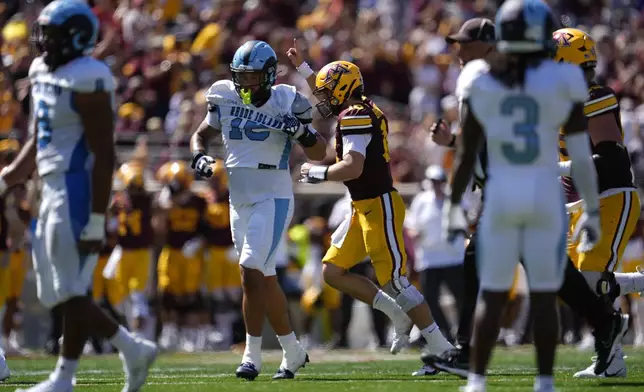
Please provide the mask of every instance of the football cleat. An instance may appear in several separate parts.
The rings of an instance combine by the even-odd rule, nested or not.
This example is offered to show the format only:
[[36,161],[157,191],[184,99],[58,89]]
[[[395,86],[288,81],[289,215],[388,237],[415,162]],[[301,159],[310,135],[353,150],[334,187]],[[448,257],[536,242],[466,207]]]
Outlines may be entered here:
[[150,341],[137,338],[136,342],[139,347],[139,355],[135,358],[128,358],[122,353],[118,354],[122,361],[123,367],[126,377],[126,383],[121,392],[138,392],[145,383],[150,368],[157,356],[159,351],[157,345]]
[[237,368],[236,373],[237,378],[242,378],[249,381],[253,381],[259,374],[259,372],[256,368],[254,364],[248,362],[244,362]]
[[445,372],[456,375],[463,378],[468,378],[469,366],[467,358],[463,358],[460,350],[456,349],[445,352],[439,356],[438,356],[427,353],[421,354],[421,359],[425,364]]
[[308,362],[310,362],[308,354],[302,349],[299,353],[299,357],[294,360],[287,360],[286,356],[283,357],[282,363],[280,367],[276,373],[273,377],[274,380],[283,379],[291,379],[295,378],[295,374],[300,368],[304,368]]
[[620,344],[629,327],[629,315],[615,313],[612,318],[612,324],[602,336],[598,333],[595,337],[595,345],[596,359],[594,362],[596,374],[604,373],[613,360],[620,346]]
[[627,370],[625,364],[623,352],[620,347],[614,357],[612,361],[604,372],[597,374],[595,370],[596,368],[597,358],[595,357],[592,358],[592,364],[587,368],[574,374],[574,378],[603,378],[618,377],[622,378],[627,376]]
[[422,368],[412,373],[412,376],[431,376],[435,375],[439,373],[439,370],[428,365],[424,365]]

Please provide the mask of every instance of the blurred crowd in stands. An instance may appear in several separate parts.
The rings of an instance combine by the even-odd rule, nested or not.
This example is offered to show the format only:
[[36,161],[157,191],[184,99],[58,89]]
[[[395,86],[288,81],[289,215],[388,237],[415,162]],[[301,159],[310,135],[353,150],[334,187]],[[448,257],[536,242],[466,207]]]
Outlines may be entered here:
[[[313,70],[337,59],[352,61],[361,68],[366,92],[386,113],[390,126],[389,141],[393,179],[399,183],[424,183],[430,187],[440,183],[451,165],[451,151],[432,143],[428,128],[439,116],[456,129],[459,105],[453,93],[460,68],[454,48],[445,42],[445,36],[456,31],[465,20],[477,16],[492,17],[500,1],[488,0],[88,0],[101,23],[99,44],[93,55],[110,65],[118,84],[116,131],[121,163],[128,159],[137,139],[144,134],[147,140],[149,169],[152,173],[167,160],[188,158],[187,140],[204,117],[206,110],[204,93],[215,80],[230,78],[229,65],[236,48],[249,39],[265,40],[274,48],[279,57],[278,82],[292,84],[316,103],[306,82],[291,65],[285,53],[296,40]],[[644,0],[549,0],[561,17],[562,24],[586,29],[598,43],[597,81],[614,89],[620,101],[623,124],[639,187],[644,185],[644,146],[640,129],[644,123]],[[29,44],[30,28],[46,0],[6,0],[0,3],[1,49],[3,70],[0,74],[0,138],[24,139],[27,135],[29,110],[29,84],[26,78],[33,53]],[[329,141],[335,126],[334,120],[323,120],[314,112],[314,125]],[[294,149],[290,164],[294,170],[305,159],[300,150]],[[408,224],[413,239],[423,236],[418,230],[418,220]],[[447,268],[459,263],[459,256],[443,265],[430,265],[423,268]],[[378,330],[379,345],[384,345],[383,329]],[[346,329],[348,322],[345,317],[337,325]],[[452,298],[458,301],[459,293],[452,293]],[[328,160],[335,159],[330,151]]]

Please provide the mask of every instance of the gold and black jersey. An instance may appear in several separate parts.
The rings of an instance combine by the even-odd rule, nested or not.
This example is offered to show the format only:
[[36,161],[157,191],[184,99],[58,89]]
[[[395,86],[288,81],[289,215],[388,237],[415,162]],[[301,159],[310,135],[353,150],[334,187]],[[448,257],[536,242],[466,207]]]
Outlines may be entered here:
[[389,164],[390,156],[387,140],[388,134],[388,124],[385,114],[370,100],[363,96],[362,102],[351,106],[339,114],[336,130],[336,153],[338,162],[343,159],[343,136],[356,135],[371,135],[371,140],[367,147],[363,171],[358,178],[344,182],[348,189],[353,201],[374,198],[394,190],[392,177]]
[[[608,87],[597,84],[593,82],[589,89],[589,99],[585,104],[584,111],[589,121],[598,116],[605,115],[609,115],[614,116],[622,136],[622,144],[623,142],[624,132],[622,128],[619,104],[613,90]],[[613,166],[608,169],[605,167],[597,169],[598,183],[600,193],[610,189],[634,187],[633,186],[630,162]],[[577,201],[579,197],[574,187],[572,178],[568,177],[562,177],[562,181],[565,193],[569,202]],[[559,139],[559,155],[560,161],[566,161],[570,160],[566,146],[564,133],[560,130]],[[592,153],[596,153],[594,145]]]

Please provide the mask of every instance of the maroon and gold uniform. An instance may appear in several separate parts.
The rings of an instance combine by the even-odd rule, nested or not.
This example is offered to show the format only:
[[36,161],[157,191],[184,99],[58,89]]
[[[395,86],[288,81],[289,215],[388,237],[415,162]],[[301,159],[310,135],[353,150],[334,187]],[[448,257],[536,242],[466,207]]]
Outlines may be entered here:
[[153,203],[151,195],[143,190],[135,193],[126,192],[114,203],[113,212],[118,221],[117,238],[117,244],[122,248],[121,257],[116,272],[115,279],[121,287],[121,291],[126,295],[135,292],[143,292],[148,282],[151,259],[151,248],[153,236],[152,221],[152,207]]
[[[576,251],[577,243],[569,242],[568,247],[568,254],[579,270],[601,272],[605,270],[614,271],[618,266],[627,244],[638,222],[640,211],[640,201],[632,181],[631,167],[628,155],[623,156],[615,156],[610,163],[596,164],[600,197],[600,217],[602,225],[602,236],[600,242],[590,251],[579,255]],[[584,111],[590,122],[596,117],[608,115],[613,117],[620,129],[623,143],[623,130],[621,126],[620,110],[618,102],[613,90],[607,87],[592,83],[589,89],[589,98],[585,105]],[[574,203],[569,207],[570,215],[570,225],[569,234],[573,233],[576,225],[583,212],[583,206],[578,202],[579,198],[570,177],[562,177],[562,183],[569,202]],[[567,151],[564,136],[560,133],[559,149],[561,162],[570,160]],[[599,146],[593,145],[593,153],[597,154]]]
[[191,191],[187,191],[184,195],[173,199],[166,211],[166,240],[158,261],[159,291],[175,295],[182,295],[198,293],[202,279],[202,259],[201,255],[189,258],[183,255],[182,249],[187,242],[195,237],[200,229],[202,218],[207,210],[207,204],[205,200]]
[[358,178],[345,182],[352,199],[352,214],[340,226],[334,235],[332,244],[322,261],[348,269],[370,256],[374,266],[379,283],[383,285],[406,274],[407,255],[405,251],[402,231],[405,214],[405,205],[400,195],[394,187],[389,165],[390,158],[387,140],[388,132],[388,122],[383,112],[371,101],[363,96],[361,103],[350,106],[339,114],[336,132],[336,151],[338,161],[343,159],[343,137],[353,135],[370,135],[371,139],[366,150],[363,172]]

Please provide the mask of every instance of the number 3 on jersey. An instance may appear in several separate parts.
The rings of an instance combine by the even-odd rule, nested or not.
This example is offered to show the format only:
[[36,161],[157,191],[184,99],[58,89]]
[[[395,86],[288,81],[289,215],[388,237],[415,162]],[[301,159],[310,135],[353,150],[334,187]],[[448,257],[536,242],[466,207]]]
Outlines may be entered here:
[[[267,139],[271,131],[265,130],[259,132],[255,130],[261,129],[265,129],[263,125],[247,119],[243,127],[246,136],[249,140],[254,141],[263,141]],[[242,131],[240,127],[241,123],[244,120],[240,118],[235,118],[230,122],[231,129],[229,133],[229,138],[232,140],[243,140]]]
[[38,148],[40,149],[44,148],[51,142],[52,134],[52,130],[50,122],[50,107],[46,102],[42,101],[38,101],[36,112],[36,122],[37,130]]
[[540,151],[539,136],[536,129],[538,125],[539,115],[539,105],[533,98],[523,95],[507,97],[501,103],[501,115],[507,117],[514,116],[517,111],[523,112],[523,121],[514,123],[513,132],[516,137],[523,139],[523,147],[518,148],[517,143],[511,142],[505,143],[501,146],[503,154],[511,163],[518,164],[530,164],[538,158]]

